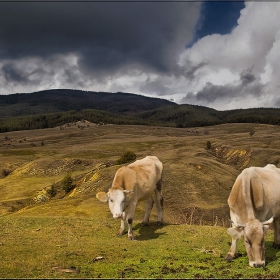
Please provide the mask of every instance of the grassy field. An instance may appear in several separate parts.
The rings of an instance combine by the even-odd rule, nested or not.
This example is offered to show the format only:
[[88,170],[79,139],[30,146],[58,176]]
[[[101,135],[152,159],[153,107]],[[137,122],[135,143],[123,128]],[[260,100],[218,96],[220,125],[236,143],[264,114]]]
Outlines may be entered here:
[[[0,225],[1,278],[272,278],[279,277],[279,252],[271,247],[272,241],[271,229],[266,240],[266,269],[251,269],[241,241],[238,250],[241,256],[228,264],[224,259],[229,247],[230,238],[225,231],[228,226],[229,210],[227,204],[227,199],[236,176],[247,166],[264,166],[270,162],[280,168],[280,126],[254,124],[231,124],[200,128],[171,128],[143,126],[124,126],[110,125],[100,126],[84,122],[51,129],[4,133],[0,135],[1,174]],[[113,219],[107,205],[99,202],[94,195],[99,191],[108,189],[116,171],[120,167],[115,163],[127,149],[136,153],[138,159],[150,155],[157,155],[164,165],[164,226],[158,227],[154,224],[156,211],[152,210],[151,225],[141,228],[140,223],[143,217],[144,205],[140,203],[137,209],[133,226],[136,241],[129,241],[126,236],[116,237],[120,221]],[[47,190],[63,179],[68,172],[75,180],[75,188],[70,194],[64,194],[58,189],[56,195],[49,196]]]
[[[249,266],[243,243],[239,248],[240,257],[228,264],[224,259],[225,255],[229,247],[228,243],[229,239],[224,228],[216,226],[177,225],[169,224],[159,227],[152,223],[147,227],[142,227],[139,220],[134,223],[135,242],[128,240],[126,235],[121,237],[115,235],[119,222],[112,219],[106,212],[90,218],[84,217],[50,217],[40,216],[4,217],[0,218],[1,242],[1,265],[0,278],[6,278],[83,278],[108,278],[112,279],[121,278],[219,278],[276,278],[280,277],[279,268],[279,252],[271,247],[272,241],[272,235],[270,230],[266,242],[266,256],[267,264],[265,269],[254,269]],[[96,211],[103,212],[101,208]]]

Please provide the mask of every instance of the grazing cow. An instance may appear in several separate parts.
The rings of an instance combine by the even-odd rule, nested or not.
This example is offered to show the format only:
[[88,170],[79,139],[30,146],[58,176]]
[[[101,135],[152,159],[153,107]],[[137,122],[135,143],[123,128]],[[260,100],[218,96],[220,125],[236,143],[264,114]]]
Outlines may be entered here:
[[249,265],[252,267],[265,267],[265,250],[264,237],[270,223],[274,223],[274,240],[273,247],[280,248],[280,169],[271,164],[269,164],[264,167],[252,167],[244,169],[235,181],[228,199],[228,204],[230,208],[230,215],[232,223],[232,227],[227,230],[228,234],[232,237],[232,243],[229,252],[227,253],[226,260],[230,261],[236,257],[237,239],[243,236],[244,238],[244,243],[249,260]]
[[111,187],[107,193],[103,192],[96,193],[96,197],[102,202],[109,202],[109,207],[113,215],[113,218],[121,218],[121,226],[118,235],[123,235],[125,228],[125,219],[128,224],[128,237],[131,241],[134,239],[132,229],[132,225],[134,214],[138,201],[147,200],[147,205],[146,212],[142,224],[147,226],[149,219],[150,213],[152,209],[154,201],[152,197],[153,193],[155,193],[158,216],[158,225],[161,225],[163,221],[163,206],[162,187],[163,165],[156,156],[147,156],[141,160],[137,160],[127,166],[119,168],[116,173]]

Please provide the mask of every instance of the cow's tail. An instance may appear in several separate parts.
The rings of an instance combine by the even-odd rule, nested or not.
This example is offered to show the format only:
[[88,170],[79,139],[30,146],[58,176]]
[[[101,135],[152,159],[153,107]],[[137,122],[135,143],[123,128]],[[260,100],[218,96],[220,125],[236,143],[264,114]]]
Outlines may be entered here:
[[156,187],[159,192],[162,193],[163,176],[163,164],[158,160],[155,165],[157,177],[157,180]]

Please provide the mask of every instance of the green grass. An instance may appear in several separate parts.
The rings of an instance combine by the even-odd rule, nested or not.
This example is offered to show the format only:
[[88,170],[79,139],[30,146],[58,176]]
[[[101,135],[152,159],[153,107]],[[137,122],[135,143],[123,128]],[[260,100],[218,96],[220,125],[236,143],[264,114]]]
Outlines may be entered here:
[[[279,252],[271,247],[272,241],[272,232],[268,233],[266,243],[267,247],[266,256],[268,263],[265,269],[254,269],[249,267],[244,247],[241,241],[238,252],[243,255],[229,263],[224,260],[225,255],[229,247],[227,243],[230,239],[225,228],[220,227],[185,225],[173,225],[169,224],[158,227],[152,222],[148,227],[142,227],[139,221],[135,221],[133,229],[136,240],[131,242],[126,235],[119,237],[115,236],[120,221],[107,217],[107,211],[98,217],[15,217],[11,216],[0,218],[1,265],[0,278],[142,278],[228,278],[274,278],[280,276],[278,260]],[[79,269],[79,274],[55,271],[53,267]]]

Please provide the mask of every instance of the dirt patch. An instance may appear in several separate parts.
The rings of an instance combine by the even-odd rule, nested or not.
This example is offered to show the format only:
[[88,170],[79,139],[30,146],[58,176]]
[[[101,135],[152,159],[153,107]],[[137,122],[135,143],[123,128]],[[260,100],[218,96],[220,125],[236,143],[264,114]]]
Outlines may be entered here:
[[252,152],[247,150],[235,149],[229,147],[223,146],[219,147],[215,147],[211,149],[211,151],[216,157],[219,161],[224,163],[230,165],[234,166],[237,169],[243,169],[247,167],[250,161]]

